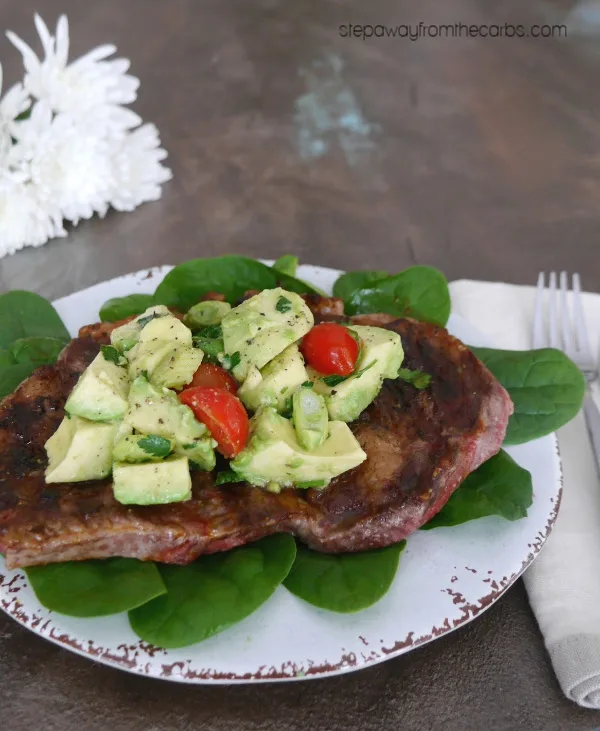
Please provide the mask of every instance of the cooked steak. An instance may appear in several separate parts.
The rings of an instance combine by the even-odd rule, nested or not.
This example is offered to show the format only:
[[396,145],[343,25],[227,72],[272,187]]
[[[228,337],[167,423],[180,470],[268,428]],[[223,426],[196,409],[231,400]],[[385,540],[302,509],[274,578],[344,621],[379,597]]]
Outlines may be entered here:
[[[357,551],[386,545],[402,540],[437,513],[466,476],[499,450],[513,406],[507,393],[470,351],[442,328],[406,319],[389,322],[389,316],[357,316],[361,324],[384,325],[402,335],[406,368],[423,370],[433,377],[430,386],[421,392],[402,380],[387,380],[379,396],[350,427],[369,458],[360,466],[336,478],[325,491],[286,489],[277,495],[242,483],[216,487],[213,473],[193,472],[193,500],[154,507],[124,506],[114,500],[110,479],[85,483],[45,485],[46,458],[44,444],[60,423],[66,399],[80,374],[109,338],[110,325],[87,326],[66,348],[55,365],[40,368],[0,405],[0,550],[10,568],[61,561],[122,556],[184,565],[202,554],[226,550],[276,532],[291,532],[316,550],[331,552]],[[322,318],[332,319],[338,310],[328,302]]]

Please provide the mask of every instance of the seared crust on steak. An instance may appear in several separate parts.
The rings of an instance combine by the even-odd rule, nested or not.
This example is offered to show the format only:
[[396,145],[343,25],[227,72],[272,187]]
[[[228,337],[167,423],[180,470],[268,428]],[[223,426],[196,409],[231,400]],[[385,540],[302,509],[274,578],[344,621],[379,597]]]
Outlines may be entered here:
[[[123,556],[184,565],[202,554],[226,550],[276,532],[291,532],[316,550],[335,552],[356,551],[388,545],[406,537],[438,512],[465,477],[500,449],[513,404],[505,390],[463,344],[438,327],[409,320],[396,320],[385,325],[401,335],[405,353],[405,366],[432,374],[431,386],[420,392],[402,380],[387,380],[379,396],[350,427],[369,458],[358,467],[336,478],[325,491],[288,489],[277,495],[245,484],[215,486],[213,473],[194,472],[192,501],[152,507],[122,505],[115,501],[110,480],[46,485],[44,478],[46,459],[44,444],[63,418],[63,406],[78,377],[109,337],[111,325],[101,324],[81,329],[82,336],[70,342],[55,365],[40,368],[0,405],[0,550],[10,568],[69,560]],[[375,315],[354,318],[362,324],[385,324],[385,319]],[[337,313],[322,313],[325,320]]]

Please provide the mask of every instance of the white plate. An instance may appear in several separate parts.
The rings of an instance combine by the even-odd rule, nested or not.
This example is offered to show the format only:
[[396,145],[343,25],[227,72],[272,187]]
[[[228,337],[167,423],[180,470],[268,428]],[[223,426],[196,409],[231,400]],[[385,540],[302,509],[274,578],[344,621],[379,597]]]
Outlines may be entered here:
[[[534,501],[527,518],[512,523],[498,518],[481,519],[460,526],[415,533],[408,540],[395,581],[386,596],[374,606],[354,615],[335,614],[312,607],[279,586],[273,597],[250,617],[223,633],[189,648],[167,651],[143,644],[130,628],[125,614],[95,619],[77,619],[56,614],[41,607],[21,571],[8,571],[0,558],[0,600],[2,608],[25,627],[67,649],[114,667],[143,675],[190,683],[230,683],[304,679],[348,672],[397,656],[468,623],[487,608],[516,580],[539,552],[555,521],[561,494],[561,468],[554,435],[507,451],[533,475]],[[81,325],[97,321],[99,306],[108,298],[138,292],[152,292],[169,267],[119,277],[58,300],[55,305],[73,336]],[[318,267],[302,266],[297,275],[329,291],[340,272]],[[464,321],[453,315],[448,328],[461,339],[473,345],[490,345]]]

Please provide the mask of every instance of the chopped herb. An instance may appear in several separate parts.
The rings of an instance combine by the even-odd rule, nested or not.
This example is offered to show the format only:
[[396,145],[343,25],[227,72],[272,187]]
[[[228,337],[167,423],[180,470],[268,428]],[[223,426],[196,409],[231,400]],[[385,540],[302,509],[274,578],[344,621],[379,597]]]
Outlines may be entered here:
[[293,414],[293,404],[292,397],[288,397],[285,401],[281,414],[285,418],[291,418]]
[[311,389],[314,387],[314,383],[311,381],[306,381],[301,384],[301,388],[304,388]]
[[65,416],[67,419],[71,419],[71,414],[69,412],[65,411]]
[[164,316],[164,315],[156,313],[153,313],[149,315],[144,317],[142,317],[137,319],[137,324],[142,328],[146,325],[151,321],[155,319],[157,319]]
[[232,470],[226,470],[218,473],[215,480],[215,485],[220,485],[228,483],[235,483],[243,481],[238,474]]
[[236,352],[230,355],[224,355],[222,362],[223,367],[228,370],[232,370],[236,368],[239,364],[241,360],[241,356],[239,352]]
[[149,375],[147,370],[143,370],[140,372],[140,376],[142,376],[145,380],[149,380]]
[[194,443],[189,443],[191,444],[185,444],[183,445],[183,449],[187,450],[192,449],[196,446]]
[[431,381],[431,375],[419,370],[412,370],[404,368],[400,368],[398,374],[398,378],[410,384],[417,389],[421,390],[427,388]]
[[315,488],[323,488],[327,486],[328,482],[325,480],[311,480],[307,481],[300,482],[295,484],[295,487],[300,489]]
[[103,345],[101,348],[102,354],[105,360],[112,362],[118,365],[122,365],[123,361],[118,351],[115,347],[108,345]]
[[371,363],[359,371],[355,374],[355,378],[359,378],[367,371],[374,366],[377,361],[373,360]]
[[222,338],[222,327],[219,325],[211,325],[206,327],[205,327],[198,331],[197,336],[203,338],[219,339]]
[[194,347],[201,349],[209,361],[217,364],[219,363],[217,357],[220,353],[223,353],[224,347],[223,341],[219,339],[206,338],[198,336],[193,337],[193,343]]
[[375,365],[377,361],[375,360],[368,365],[360,370],[349,375],[348,376],[334,375],[327,376],[322,379],[325,384],[330,387],[333,387],[346,380],[351,377],[359,378],[368,370]]
[[276,310],[281,313],[285,313],[292,309],[292,302],[287,298],[283,296],[280,296],[275,306]]
[[165,438],[157,435],[149,435],[144,437],[138,441],[138,446],[152,456],[161,458],[169,455],[171,451],[171,441]]

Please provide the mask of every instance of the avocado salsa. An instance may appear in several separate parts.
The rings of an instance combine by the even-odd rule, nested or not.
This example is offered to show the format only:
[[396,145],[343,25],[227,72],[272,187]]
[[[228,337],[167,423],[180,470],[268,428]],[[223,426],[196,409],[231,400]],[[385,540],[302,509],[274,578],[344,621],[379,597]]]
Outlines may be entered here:
[[[164,305],[155,305],[111,332],[111,346],[105,346],[80,377],[65,405],[65,418],[45,445],[48,456],[46,483],[77,482],[104,478],[112,473],[114,497],[123,504],[151,505],[190,500],[192,493],[191,469],[214,470],[217,460],[215,449],[228,458],[233,479],[277,492],[286,487],[326,488],[332,479],[362,463],[367,457],[348,426],[378,395],[385,378],[396,378],[404,357],[399,334],[379,327],[352,325],[340,328],[350,334],[357,355],[350,370],[322,373],[306,361],[301,347],[304,337],[315,330],[313,314],[300,295],[278,287],[261,291],[235,307],[221,301],[203,301],[192,306],[181,321]],[[209,362],[227,370],[232,387],[205,389],[201,396],[221,399],[225,406],[218,423],[213,414],[197,404],[194,379],[201,365]],[[236,446],[225,448],[220,435],[237,419],[248,424]]]

